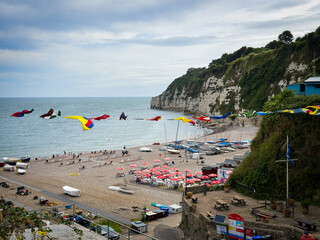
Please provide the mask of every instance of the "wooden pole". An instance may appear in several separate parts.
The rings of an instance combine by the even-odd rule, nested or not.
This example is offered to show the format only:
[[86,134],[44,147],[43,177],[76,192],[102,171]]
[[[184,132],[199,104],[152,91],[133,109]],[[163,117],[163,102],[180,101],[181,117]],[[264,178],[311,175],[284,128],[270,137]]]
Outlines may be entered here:
[[179,124],[180,120],[178,120],[178,122],[176,134],[176,144],[177,142],[178,132],[179,128]]

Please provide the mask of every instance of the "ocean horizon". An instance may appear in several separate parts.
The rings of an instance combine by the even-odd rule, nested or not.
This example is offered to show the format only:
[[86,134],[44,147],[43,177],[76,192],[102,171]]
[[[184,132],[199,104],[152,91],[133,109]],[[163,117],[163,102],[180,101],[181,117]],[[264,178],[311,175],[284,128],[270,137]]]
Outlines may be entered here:
[[[169,111],[150,109],[150,105],[151,97],[58,97],[54,98],[34,97],[32,98],[24,97],[22,98],[0,98],[0,118],[1,122],[0,129],[0,157],[20,157],[28,155],[33,158],[38,157],[47,157],[53,154],[62,154],[64,151],[78,153],[105,150],[118,150],[125,146],[128,148],[146,145],[150,145],[156,142],[162,143],[176,140],[178,121],[171,120],[178,117],[191,117],[180,112]],[[203,135],[203,129],[197,126],[180,122],[178,130],[178,135],[177,139],[189,139]],[[88,118],[98,117],[105,114],[110,115],[110,118],[101,121],[93,120],[94,125],[92,129],[83,132],[81,123],[77,120],[69,119],[65,119],[66,116],[82,116]],[[44,119],[39,116],[48,112],[50,108],[61,111],[61,116],[51,119]],[[25,110],[35,109],[32,113],[23,115],[25,117],[10,117],[13,113]],[[161,120],[157,121],[139,120],[135,120],[155,117],[156,116],[161,116]],[[127,120],[119,120],[119,117],[123,111],[128,116]]]

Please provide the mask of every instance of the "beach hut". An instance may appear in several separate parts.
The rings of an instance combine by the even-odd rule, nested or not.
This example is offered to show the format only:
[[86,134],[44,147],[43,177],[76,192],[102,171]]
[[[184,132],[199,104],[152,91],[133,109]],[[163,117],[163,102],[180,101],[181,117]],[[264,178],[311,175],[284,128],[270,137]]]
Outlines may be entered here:
[[170,205],[168,206],[169,210],[169,213],[181,213],[182,211],[182,206],[175,204]]

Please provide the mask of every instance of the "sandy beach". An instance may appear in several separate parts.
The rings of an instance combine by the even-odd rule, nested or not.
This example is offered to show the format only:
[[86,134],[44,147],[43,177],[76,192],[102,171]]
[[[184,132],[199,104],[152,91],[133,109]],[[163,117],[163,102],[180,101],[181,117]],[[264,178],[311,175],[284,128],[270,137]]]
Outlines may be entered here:
[[[13,172],[0,171],[1,176],[39,189],[54,193],[111,214],[128,220],[140,218],[141,214],[133,211],[131,207],[137,207],[141,209],[145,206],[151,210],[155,209],[150,203],[157,203],[165,205],[176,204],[180,204],[182,197],[182,192],[177,190],[172,190],[136,183],[134,174],[128,174],[131,169],[139,170],[143,167],[147,167],[151,168],[158,163],[161,167],[165,162],[164,158],[170,158],[170,163],[175,162],[171,167],[177,167],[181,172],[185,169],[189,169],[193,173],[200,171],[203,166],[210,165],[217,163],[222,162],[227,158],[231,158],[236,154],[242,155],[250,149],[248,149],[208,156],[204,156],[203,162],[192,159],[186,159],[183,152],[180,157],[176,154],[169,154],[159,150],[166,144],[154,145],[150,144],[148,147],[152,148],[152,152],[139,152],[140,147],[128,149],[129,155],[122,156],[121,150],[117,150],[112,155],[108,149],[108,154],[99,151],[95,153],[84,153],[75,158],[68,154],[59,157],[36,160],[33,158],[30,162],[30,167],[25,175],[20,175]],[[224,132],[207,136],[207,141],[211,141],[219,138],[228,138],[229,141],[250,140],[255,137],[258,127],[249,126],[243,127],[235,126]],[[37,201],[33,200],[34,195],[41,196],[38,191],[28,189],[33,193],[27,196],[18,196],[13,189],[0,188],[0,196],[18,202],[23,206],[30,207],[34,209],[40,209],[41,207]],[[76,198],[64,195],[62,187],[66,185],[81,189],[81,196]],[[109,186],[122,186],[134,191],[132,195],[122,193],[108,189]],[[171,225],[177,226],[180,221],[178,216]],[[126,175],[123,177],[116,177],[118,172],[122,172]],[[48,197],[48,201],[56,201],[62,204],[57,200]],[[134,164],[138,166],[134,168],[129,166]],[[11,182],[13,187],[19,186]],[[85,166],[85,168],[80,170],[80,166]],[[154,162],[157,158],[161,162]],[[203,137],[197,140],[204,141]],[[142,165],[143,162],[149,165]],[[124,170],[117,170],[122,167]],[[5,180],[0,178],[1,182]]]

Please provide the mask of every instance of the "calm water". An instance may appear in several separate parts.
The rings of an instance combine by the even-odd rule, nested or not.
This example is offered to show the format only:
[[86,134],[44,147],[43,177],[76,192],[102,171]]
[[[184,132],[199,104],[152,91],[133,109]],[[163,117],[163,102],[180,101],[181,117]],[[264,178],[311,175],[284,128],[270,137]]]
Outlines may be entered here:
[[[185,116],[184,114],[175,112],[155,110],[149,109],[151,97],[142,97],[140,98],[0,98],[0,158],[5,157],[18,157],[28,155],[32,157],[41,157],[48,156],[65,151],[78,153],[79,152],[105,150],[120,149],[125,145],[128,147],[133,147],[145,145],[149,145],[155,142],[175,141],[178,121],[167,120]],[[69,119],[63,119],[64,116],[80,115],[88,118],[100,116],[107,113],[111,117],[105,120],[97,121],[93,120],[94,126],[91,130],[83,131],[80,121]],[[180,122],[178,134],[178,139],[185,139],[194,137],[203,133],[201,129],[194,127],[190,124]],[[48,120],[38,117],[47,112],[51,108],[61,111],[63,116]],[[27,114],[22,118],[9,117],[14,113],[25,109],[30,110],[34,109],[33,113]],[[134,120],[134,118],[150,118],[159,115],[163,118],[157,122],[152,121]],[[122,111],[129,117],[126,121],[119,121],[118,119]]]

